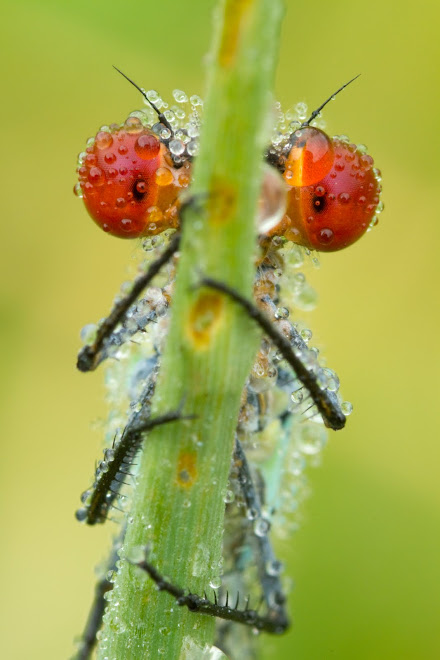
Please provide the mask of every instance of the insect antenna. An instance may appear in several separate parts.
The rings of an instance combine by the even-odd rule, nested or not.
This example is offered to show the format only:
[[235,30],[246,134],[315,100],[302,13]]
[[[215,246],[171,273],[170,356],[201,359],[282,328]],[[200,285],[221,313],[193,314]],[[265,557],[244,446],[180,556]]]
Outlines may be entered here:
[[164,114],[160,112],[156,105],[149,99],[145,91],[124,73],[120,70],[113,64],[113,68],[117,71],[129,82],[139,91],[156,113],[160,122],[170,131],[172,136],[175,134],[171,125],[166,118]]
[[362,74],[359,74],[353,78],[349,81],[343,85],[335,92],[322,103],[317,109],[313,111],[309,118],[302,124],[300,128],[308,127],[312,121],[317,117],[325,106],[332,100],[344,89]]

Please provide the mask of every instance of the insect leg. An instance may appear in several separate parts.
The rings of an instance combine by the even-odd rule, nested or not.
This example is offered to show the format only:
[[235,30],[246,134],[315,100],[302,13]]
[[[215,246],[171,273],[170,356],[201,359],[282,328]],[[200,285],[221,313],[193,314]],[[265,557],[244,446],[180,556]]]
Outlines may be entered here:
[[169,244],[159,257],[150,265],[147,271],[136,279],[130,292],[116,303],[108,316],[98,328],[97,335],[93,344],[84,346],[79,352],[77,362],[77,368],[81,371],[85,372],[94,370],[99,362],[97,358],[105,340],[114,330],[118,324],[122,321],[131,305],[133,304],[141,293],[158,273],[165,264],[169,261],[179,248],[180,240],[180,233],[175,233],[171,239]]
[[243,308],[246,312],[262,329],[271,340],[294,371],[297,377],[309,392],[323,418],[325,425],[337,431],[344,427],[346,420],[335,395],[319,385],[317,373],[313,370],[307,367],[301,359],[301,355],[304,351],[300,348],[302,340],[292,325],[292,342],[279,332],[269,319],[254,303],[226,284],[211,278],[203,278],[200,282],[200,286],[205,286],[222,292]]
[[115,540],[109,557],[101,577],[96,584],[94,598],[87,620],[84,630],[79,641],[77,654],[74,656],[74,660],[89,660],[91,656],[97,640],[96,636],[102,625],[102,618],[104,613],[106,602],[104,597],[106,593],[112,589],[113,585],[107,578],[108,572],[116,570],[116,562],[118,559],[118,551],[121,545],[125,530],[125,526],[121,533]]

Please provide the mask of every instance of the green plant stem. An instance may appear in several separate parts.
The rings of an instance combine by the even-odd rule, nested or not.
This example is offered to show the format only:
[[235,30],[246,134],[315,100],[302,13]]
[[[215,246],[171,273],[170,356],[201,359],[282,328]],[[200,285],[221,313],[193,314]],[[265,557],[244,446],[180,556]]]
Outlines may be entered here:
[[[146,439],[121,556],[127,556],[149,544],[149,560],[176,585],[203,593],[221,577],[221,557],[225,494],[242,391],[261,337],[244,313],[220,293],[196,286],[203,275],[221,279],[250,298],[254,274],[255,216],[262,169],[262,151],[268,140],[266,129],[282,14],[282,0],[224,0],[215,14],[215,41],[211,55],[200,152],[195,166],[192,202],[185,208],[182,239],[170,327],[153,404],[153,415],[163,414],[185,400],[184,412],[197,418],[156,429]],[[164,658],[168,660],[201,657],[203,647],[213,644],[214,620],[179,608],[168,594],[158,592],[154,584],[135,567],[122,559],[99,643],[98,658]]]

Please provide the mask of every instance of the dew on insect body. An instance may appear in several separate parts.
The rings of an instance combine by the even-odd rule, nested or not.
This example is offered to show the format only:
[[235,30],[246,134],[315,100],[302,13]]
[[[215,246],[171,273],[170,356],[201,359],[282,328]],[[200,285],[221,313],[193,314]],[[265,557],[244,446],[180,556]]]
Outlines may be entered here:
[[343,413],[345,416],[349,416],[353,411],[353,406],[350,401],[345,401],[341,403],[341,409]]
[[271,576],[279,576],[282,572],[284,568],[284,567],[281,561],[274,559],[271,560],[267,562],[266,561],[265,569],[267,574]]
[[173,97],[177,103],[187,103],[188,101],[188,97],[184,91],[178,89],[174,89],[172,93]]
[[315,423],[308,423],[302,425],[298,432],[298,439],[297,439],[299,451],[306,455],[313,455],[318,453],[325,447],[327,440],[327,434],[325,428]]
[[323,368],[323,373],[327,380],[327,385],[326,389],[331,392],[335,392],[335,393],[339,391],[340,383],[339,378],[336,373],[332,370],[328,368]]
[[199,144],[198,140],[194,139],[190,139],[192,140],[187,144],[187,152],[189,156],[194,157],[199,154]]
[[88,515],[88,509],[86,508],[80,508],[75,512],[75,516],[78,521],[81,522],[85,521],[87,519]]
[[262,184],[259,199],[257,221],[257,229],[260,234],[267,234],[280,223],[285,212],[287,201],[287,189],[281,176],[275,168],[265,165],[264,167]]
[[182,155],[185,151],[185,146],[181,140],[177,139],[172,139],[169,143],[169,147],[170,151],[173,155],[178,156]]
[[225,494],[223,498],[223,501],[227,504],[234,502],[235,498],[235,495],[233,491],[229,489],[227,489]]
[[159,154],[160,148],[160,143],[158,139],[154,135],[150,134],[141,134],[137,139],[135,143],[134,148],[136,153],[141,159],[146,160],[150,160],[154,158]]
[[254,522],[253,527],[254,534],[259,537],[263,537],[267,535],[269,531],[271,526],[270,521],[261,517],[257,517]]
[[82,199],[83,197],[83,191],[80,183],[76,183],[73,190],[74,190],[74,194],[79,198]]
[[318,301],[318,295],[315,289],[306,281],[299,291],[294,291],[293,299],[295,306],[299,309],[303,311],[311,311],[315,309],[317,305]]
[[303,121],[307,119],[308,112],[308,108],[307,104],[303,102],[300,102],[295,105],[295,111],[297,116],[299,120]]
[[161,98],[159,94],[156,90],[149,90],[146,92],[146,96],[148,100],[148,101],[156,105],[157,105],[161,102]]
[[309,329],[305,328],[300,331],[300,335],[306,344],[307,343],[311,340],[312,336],[312,331]]
[[93,491],[90,488],[82,493],[80,497],[80,501],[84,504],[88,504]]
[[[167,186],[173,183],[174,179],[172,171],[166,167],[160,167],[157,171],[155,177],[156,183],[160,186]],[[158,208],[157,211],[161,211]]]
[[203,101],[200,96],[196,95],[192,95],[190,98],[190,102],[193,107],[203,107]]
[[306,466],[306,462],[304,457],[299,451],[295,451],[291,454],[288,465],[288,470],[291,474],[295,476],[299,476],[304,470]]
[[248,520],[253,521],[257,518],[258,514],[258,512],[257,510],[253,508],[249,508],[246,512],[246,518],[247,516]]
[[172,105],[171,110],[174,114],[176,119],[178,120],[177,125],[182,125],[182,123],[186,116],[186,112],[185,111],[182,107],[177,105]]
[[294,404],[298,404],[302,402],[304,398],[304,392],[303,388],[300,388],[291,393],[291,399]]

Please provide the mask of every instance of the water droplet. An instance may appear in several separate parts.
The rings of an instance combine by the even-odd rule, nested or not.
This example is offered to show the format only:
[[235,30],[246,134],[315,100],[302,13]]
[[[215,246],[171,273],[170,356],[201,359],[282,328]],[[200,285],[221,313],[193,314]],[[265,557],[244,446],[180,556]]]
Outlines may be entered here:
[[343,413],[345,416],[349,416],[353,411],[353,406],[350,402],[346,401],[341,403],[341,409]]
[[324,368],[323,371],[328,380],[327,388],[326,389],[331,392],[337,392],[339,389],[340,385],[339,378],[336,373],[332,370],[328,368]]
[[210,588],[216,589],[220,588],[222,584],[222,580],[221,576],[215,576],[210,579],[209,584],[212,587]]
[[196,95],[192,95],[190,98],[190,103],[195,107],[203,107],[203,101],[200,96]]
[[187,151],[188,155],[193,157],[199,154],[199,141],[194,139],[192,139],[187,145]]
[[188,98],[185,92],[181,90],[177,89],[176,89],[174,90],[173,90],[172,94],[174,98],[177,103],[184,103],[188,102]]
[[287,190],[282,177],[275,168],[265,165],[263,175],[263,179],[261,188],[258,208],[257,225],[258,232],[261,234],[267,234],[277,226],[281,221],[285,213],[287,202]]
[[88,501],[92,493],[92,490],[88,489],[81,494],[80,499],[83,504],[87,503],[87,499]]
[[272,560],[267,562],[266,565],[266,571],[268,575],[274,576],[278,576],[282,573],[283,569],[283,564],[278,560],[274,559]]
[[258,511],[257,510],[253,508],[249,508],[246,513],[246,517],[250,520],[252,521],[256,519],[258,515]]
[[292,393],[290,398],[294,404],[298,404],[302,402],[304,397],[304,393],[302,388],[300,388],[292,392]]
[[166,186],[172,184],[174,180],[173,174],[169,168],[165,167],[161,167],[157,169],[155,178],[156,182],[159,186]]
[[232,503],[235,499],[235,495],[233,491],[231,490],[227,490],[223,499],[225,503]]
[[301,338],[303,339],[305,343],[308,343],[312,337],[312,332],[310,329],[304,328],[306,329],[302,329],[300,333]]
[[267,520],[263,518],[257,518],[254,522],[254,527],[253,525],[254,533],[255,535],[259,537],[264,537],[269,532],[270,528],[270,522]]
[[327,435],[324,427],[317,424],[308,423],[298,429],[298,447],[303,454],[310,455],[314,455],[320,452],[327,442]]
[[83,192],[80,182],[76,183],[73,189],[74,193],[78,198],[82,199],[83,197]]
[[88,513],[88,509],[86,508],[80,508],[75,512],[75,516],[78,521],[81,522],[85,521],[87,519]]
[[82,328],[80,332],[80,338],[83,343],[87,345],[93,344],[96,338],[97,328],[97,324],[88,324]]
[[303,456],[298,452],[293,452],[290,458],[289,465],[289,472],[295,476],[299,476],[304,470],[306,466],[306,462]]
[[172,154],[176,156],[179,156],[183,154],[185,150],[185,146],[183,142],[182,141],[177,139],[174,139],[169,142],[169,148]]
[[304,121],[307,117],[308,113],[308,107],[306,103],[300,102],[298,103],[297,103],[295,107],[295,111],[297,116],[300,121]]
[[138,137],[135,143],[134,148],[136,153],[141,159],[146,160],[150,160],[158,155],[160,150],[160,143],[156,136],[148,132],[149,133],[144,133]]
[[161,100],[160,96],[156,90],[149,90],[146,92],[146,96],[149,101],[155,104],[156,104]]
[[113,137],[109,132],[101,131],[96,134],[95,143],[96,147],[100,150],[104,150],[110,148],[113,143]]

